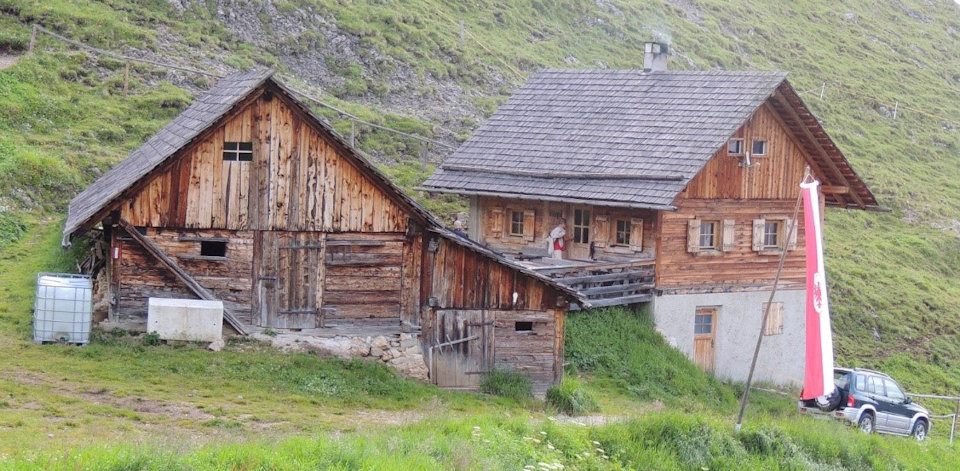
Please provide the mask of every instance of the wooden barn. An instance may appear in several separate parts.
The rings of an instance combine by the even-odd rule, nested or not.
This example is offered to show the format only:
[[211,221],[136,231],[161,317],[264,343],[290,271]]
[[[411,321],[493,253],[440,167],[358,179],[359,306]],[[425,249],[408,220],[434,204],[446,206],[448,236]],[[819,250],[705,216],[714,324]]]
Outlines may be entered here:
[[[647,43],[644,70],[547,70],[534,75],[423,184],[425,190],[470,196],[470,237],[580,291],[594,307],[649,303],[659,329],[676,345],[704,368],[723,377],[745,380],[761,319],[783,251],[787,251],[783,273],[768,325],[757,378],[783,383],[802,383],[804,319],[804,227],[795,215],[800,183],[807,167],[822,184],[822,201],[835,208],[880,209],[875,198],[781,72],[671,71],[666,69],[667,45]],[[566,218],[567,247],[561,260],[546,256],[547,238],[559,218]]]
[[90,266],[96,276],[95,295],[106,302],[101,325],[143,330],[149,297],[222,300],[225,324],[240,335],[269,328],[312,335],[398,336],[402,332],[417,334],[433,381],[441,386],[471,388],[490,368],[505,368],[529,373],[540,394],[562,374],[563,315],[569,301],[587,302],[576,291],[444,229],[427,211],[407,196],[302,103],[270,71],[239,73],[223,79],[169,124],[71,201],[63,238],[64,247],[89,230],[98,257]]

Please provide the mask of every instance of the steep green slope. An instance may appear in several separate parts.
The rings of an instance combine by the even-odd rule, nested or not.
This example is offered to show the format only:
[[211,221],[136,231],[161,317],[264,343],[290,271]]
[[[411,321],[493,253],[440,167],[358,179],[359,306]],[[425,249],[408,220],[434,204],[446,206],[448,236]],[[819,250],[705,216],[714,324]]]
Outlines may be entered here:
[[[669,39],[673,50],[671,68],[777,69],[789,71],[792,83],[890,213],[829,211],[826,242],[839,359],[842,363],[886,368],[903,377],[909,389],[960,393],[960,282],[960,73],[960,9],[950,0],[875,0],[859,2],[814,2],[679,0],[662,2],[517,0],[513,2],[416,0],[404,2],[309,0],[229,3],[196,1],[0,1],[0,50],[23,50],[29,42],[31,21],[96,46],[221,72],[260,64],[280,67],[282,75],[367,119],[456,144],[534,70],[544,67],[637,67],[642,63],[641,43],[650,38]],[[37,55],[0,74],[0,169],[12,177],[0,182],[0,240],[22,233],[22,215],[60,211],[67,197],[173,116],[187,102],[187,95],[169,83],[194,91],[206,87],[208,79],[145,65],[134,65],[128,98],[122,95],[123,63],[69,51],[63,43],[41,36]],[[359,126],[357,141],[409,189],[426,174],[417,163],[423,147],[421,143]],[[349,123],[325,109],[339,131],[349,133]],[[444,212],[455,211],[456,201],[427,201]],[[448,151],[434,145],[427,149],[435,163]]]

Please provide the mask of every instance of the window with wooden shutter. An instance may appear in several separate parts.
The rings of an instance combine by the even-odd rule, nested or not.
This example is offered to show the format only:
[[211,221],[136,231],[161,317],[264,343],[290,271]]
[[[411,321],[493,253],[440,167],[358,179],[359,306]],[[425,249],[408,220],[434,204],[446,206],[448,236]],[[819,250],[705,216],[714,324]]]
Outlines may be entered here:
[[522,229],[523,239],[528,242],[532,242],[535,237],[534,230],[535,232],[535,211],[531,210],[523,210],[523,227]]
[[785,229],[787,236],[787,250],[796,250],[797,246],[797,233],[799,229],[796,225],[797,220],[793,219],[785,219]]
[[524,212],[519,210],[509,210],[508,213],[509,217],[508,230],[508,234],[512,236],[524,236]]
[[489,229],[491,237],[501,238],[503,233],[503,226],[504,212],[503,208],[490,208],[489,219]]
[[605,215],[599,215],[594,218],[595,228],[594,243],[596,247],[607,247],[610,237],[609,217]]
[[[774,335],[779,335],[783,333],[784,307],[784,302],[775,302],[770,304],[769,305],[769,311],[764,326],[763,335],[767,336]],[[762,313],[766,313],[768,308],[768,303],[762,303]]]
[[753,222],[752,243],[752,247],[753,251],[762,251],[763,247],[765,227],[766,219],[754,219]]
[[733,220],[727,219],[722,221],[722,227],[723,225],[721,240],[723,252],[728,252],[734,250],[736,246],[735,227],[735,221]]
[[643,251],[643,219],[632,218],[630,221],[630,231],[629,244],[631,249],[635,251]]
[[687,251],[690,253],[700,253],[700,226],[701,220],[697,219],[688,220],[688,228]]

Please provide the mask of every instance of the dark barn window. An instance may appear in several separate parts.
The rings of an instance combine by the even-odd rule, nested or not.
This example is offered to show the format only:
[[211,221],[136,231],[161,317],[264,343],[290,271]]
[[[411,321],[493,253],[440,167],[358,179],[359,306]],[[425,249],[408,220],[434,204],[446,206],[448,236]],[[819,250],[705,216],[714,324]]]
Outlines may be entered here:
[[225,257],[226,253],[227,243],[222,241],[200,241],[200,255],[204,257]]
[[516,321],[515,324],[515,331],[532,331],[533,327],[533,322],[529,321]]
[[223,161],[252,161],[253,157],[253,142],[224,142],[223,147]]

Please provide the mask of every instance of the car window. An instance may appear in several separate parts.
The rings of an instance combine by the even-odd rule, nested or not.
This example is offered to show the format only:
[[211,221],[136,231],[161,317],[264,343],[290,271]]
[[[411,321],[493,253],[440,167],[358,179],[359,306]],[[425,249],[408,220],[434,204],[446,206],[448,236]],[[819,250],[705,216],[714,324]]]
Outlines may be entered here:
[[856,375],[856,389],[859,391],[866,391],[866,379],[864,375]]
[[905,399],[905,395],[899,387],[893,380],[884,378],[884,383],[886,391],[886,396],[890,399],[895,402],[901,402]]
[[834,381],[836,387],[842,389],[846,389],[848,385],[850,377],[849,373],[841,372],[835,372],[835,376]]
[[884,392],[883,386],[881,378],[873,376],[868,376],[867,392],[874,394],[877,394],[883,396]]

